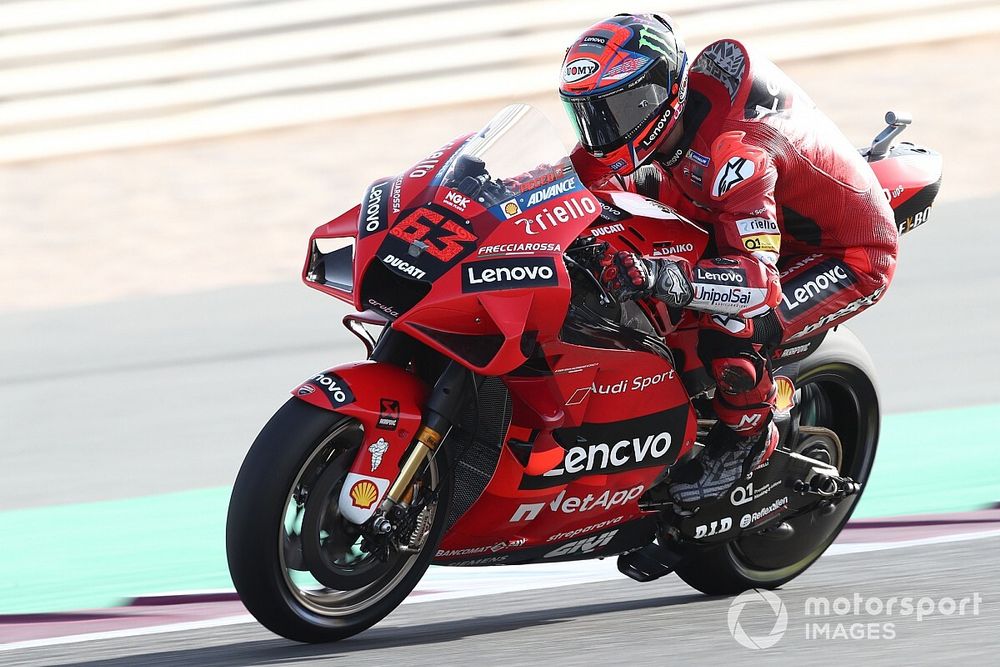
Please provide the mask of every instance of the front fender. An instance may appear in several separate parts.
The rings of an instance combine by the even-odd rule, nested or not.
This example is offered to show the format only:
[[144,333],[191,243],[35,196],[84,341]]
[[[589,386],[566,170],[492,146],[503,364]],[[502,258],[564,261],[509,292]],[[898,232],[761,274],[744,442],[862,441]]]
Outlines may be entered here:
[[428,394],[428,387],[416,376],[394,365],[372,361],[361,361],[338,366],[313,376],[291,391],[294,397],[307,403],[357,419],[364,427],[364,441],[345,480],[340,497],[340,510],[343,517],[357,524],[366,522],[378,507],[399,471],[401,459],[421,424],[423,410]]

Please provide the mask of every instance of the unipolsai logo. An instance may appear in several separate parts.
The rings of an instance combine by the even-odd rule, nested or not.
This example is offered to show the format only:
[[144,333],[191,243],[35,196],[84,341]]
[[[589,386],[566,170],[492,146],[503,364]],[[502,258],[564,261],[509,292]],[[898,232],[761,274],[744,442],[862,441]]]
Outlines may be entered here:
[[[733,600],[729,607],[727,619],[730,632],[734,639],[743,646],[753,650],[770,648],[779,642],[785,633],[788,623],[788,614],[785,605],[775,593],[766,590],[754,589],[742,593]],[[772,626],[769,632],[751,634],[745,629],[744,624],[753,627],[761,627],[759,623]]]

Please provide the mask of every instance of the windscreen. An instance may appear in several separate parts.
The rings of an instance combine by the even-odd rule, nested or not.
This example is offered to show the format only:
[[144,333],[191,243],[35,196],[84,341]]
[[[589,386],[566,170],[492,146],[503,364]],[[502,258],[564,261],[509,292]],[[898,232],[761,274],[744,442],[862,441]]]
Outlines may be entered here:
[[445,171],[441,185],[457,190],[489,209],[500,207],[501,219],[511,217],[520,212],[519,195],[573,174],[573,168],[566,148],[558,138],[556,130],[542,113],[526,105],[512,105],[498,113],[483,130],[466,142]]

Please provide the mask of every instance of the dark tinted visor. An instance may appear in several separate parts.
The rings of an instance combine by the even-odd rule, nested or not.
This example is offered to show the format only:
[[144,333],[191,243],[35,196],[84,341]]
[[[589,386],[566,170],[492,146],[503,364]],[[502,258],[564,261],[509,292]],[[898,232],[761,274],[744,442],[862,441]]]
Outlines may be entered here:
[[575,97],[562,96],[570,118],[574,120],[582,145],[591,152],[607,153],[620,147],[635,135],[637,130],[662,113],[671,100],[666,63],[658,62],[643,74],[637,82],[628,87],[600,95]]

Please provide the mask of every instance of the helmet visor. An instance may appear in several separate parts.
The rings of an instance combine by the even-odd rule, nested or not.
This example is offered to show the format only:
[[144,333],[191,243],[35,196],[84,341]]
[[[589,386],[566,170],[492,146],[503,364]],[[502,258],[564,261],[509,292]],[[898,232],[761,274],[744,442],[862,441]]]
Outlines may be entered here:
[[652,119],[663,113],[673,96],[665,85],[668,81],[665,64],[651,68],[634,86],[600,95],[572,97],[567,95],[562,98],[568,114],[575,124],[581,143],[589,152],[606,153],[621,147]]

